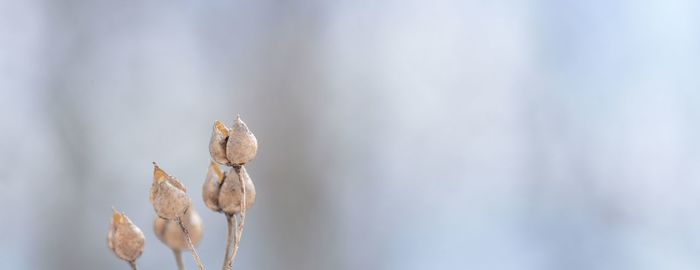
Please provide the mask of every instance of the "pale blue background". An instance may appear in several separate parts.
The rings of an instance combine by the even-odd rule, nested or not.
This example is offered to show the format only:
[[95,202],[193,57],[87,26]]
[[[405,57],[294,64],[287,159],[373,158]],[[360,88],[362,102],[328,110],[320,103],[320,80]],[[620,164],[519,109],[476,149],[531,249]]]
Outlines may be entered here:
[[[183,180],[205,222],[206,232],[199,250],[209,269],[219,269],[223,255],[225,224],[223,217],[205,208],[199,195],[208,160],[207,142],[214,119],[230,121],[240,112],[260,141],[260,154],[248,169],[258,188],[258,202],[250,213],[236,269],[352,270],[356,269],[611,270],[700,269],[700,4],[696,1],[376,1],[140,1],[0,0],[0,269],[128,269],[106,249],[106,234],[112,205],[126,212],[147,234],[146,250],[139,262],[143,269],[174,269],[171,254],[152,234],[153,211],[148,201],[152,160]],[[189,269],[195,269],[190,256],[186,257]]]

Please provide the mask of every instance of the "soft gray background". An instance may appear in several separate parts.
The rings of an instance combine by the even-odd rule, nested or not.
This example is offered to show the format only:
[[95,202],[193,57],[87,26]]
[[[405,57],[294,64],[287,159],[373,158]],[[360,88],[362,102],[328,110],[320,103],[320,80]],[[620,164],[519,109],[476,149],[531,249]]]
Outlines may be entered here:
[[[223,255],[225,224],[223,217],[206,209],[199,197],[208,162],[207,144],[214,119],[230,121],[239,112],[260,140],[259,156],[248,169],[259,190],[257,204],[250,213],[236,269],[277,270],[426,269],[543,270],[576,269],[647,270],[699,269],[700,265],[700,75],[700,4],[696,1],[252,1],[230,0],[182,1],[140,1],[0,0],[0,267],[4,269],[128,269],[107,250],[105,239],[112,205],[126,212],[147,234],[146,250],[139,262],[143,269],[175,269],[170,252],[152,234],[153,211],[147,199],[153,160],[184,181],[205,221],[206,233],[199,250],[209,269],[219,269]],[[190,256],[186,256],[189,269],[195,268]]]

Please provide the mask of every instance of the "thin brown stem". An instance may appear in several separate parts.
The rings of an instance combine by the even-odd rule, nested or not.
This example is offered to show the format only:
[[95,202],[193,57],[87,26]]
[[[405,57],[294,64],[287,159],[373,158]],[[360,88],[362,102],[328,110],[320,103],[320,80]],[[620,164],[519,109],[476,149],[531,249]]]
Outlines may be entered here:
[[239,247],[240,247],[240,242],[244,228],[245,223],[246,211],[247,206],[246,199],[247,195],[246,190],[246,186],[240,172],[241,168],[240,166],[234,167],[241,185],[242,190],[241,209],[239,214],[240,216],[240,223],[237,227],[237,233],[236,231],[237,236],[235,240],[232,258],[232,264],[237,256]]
[[178,269],[179,270],[185,270],[184,264],[183,262],[182,255],[180,250],[172,249],[174,250],[172,250],[175,257],[176,262]]
[[138,270],[138,268],[135,261],[128,261],[129,264],[132,269],[133,270]]
[[189,233],[187,229],[184,225],[180,217],[177,217],[176,220],[179,225],[183,231],[185,235],[186,241],[188,245],[192,252],[194,259],[200,270],[204,270],[205,269],[201,260],[193,244]]
[[[233,226],[234,230],[235,230],[233,234],[234,234],[233,241],[234,239],[234,247],[237,247],[238,245],[238,241],[237,239],[241,236],[238,234],[238,230],[239,220],[240,220],[239,216],[234,214],[233,216],[232,214],[232,218],[234,222]],[[230,265],[231,265],[234,259],[232,255],[232,260]]]
[[235,242],[237,231],[237,220],[235,215],[225,214],[227,221],[228,228],[227,233],[227,241],[226,246],[224,263],[222,269],[224,270],[228,270],[232,269],[232,243],[236,243]]

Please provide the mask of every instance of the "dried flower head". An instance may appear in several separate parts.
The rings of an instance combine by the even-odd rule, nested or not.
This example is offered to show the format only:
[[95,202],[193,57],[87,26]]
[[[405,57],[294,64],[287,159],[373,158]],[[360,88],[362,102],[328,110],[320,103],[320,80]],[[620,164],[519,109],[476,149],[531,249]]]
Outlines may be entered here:
[[[177,251],[188,250],[190,249],[187,244],[184,232],[176,221],[164,219],[160,217],[156,216],[154,222],[154,231],[159,240],[163,242],[167,246],[172,249]],[[198,213],[191,207],[182,218],[183,225],[186,227],[190,235],[192,243],[196,246],[202,238],[203,232],[203,225],[202,220]]]
[[212,161],[207,171],[207,175],[204,182],[202,194],[206,206],[212,210],[218,212],[222,211],[219,205],[219,196],[221,185],[223,184],[226,174],[221,170],[217,164]]
[[246,124],[241,120],[240,116],[237,116],[231,129],[226,146],[226,156],[231,165],[242,165],[249,162],[255,158],[257,151],[257,140],[253,133],[248,128]]
[[108,246],[119,258],[128,262],[133,262],[143,253],[144,249],[145,240],[143,232],[135,225],[131,221],[124,213],[120,213],[115,209],[113,209],[113,213],[108,234]]
[[190,207],[191,205],[191,200],[187,194],[185,188],[180,181],[174,177],[169,175],[164,171],[153,161],[154,169],[153,182],[150,194],[150,200],[154,207],[154,209],[158,216],[165,219],[174,219],[183,216]]
[[220,120],[216,120],[213,127],[212,134],[210,140],[209,148],[210,154],[213,160],[223,165],[229,165],[230,163],[226,156],[226,149],[227,141],[229,137],[230,129],[225,126]]
[[[228,173],[221,186],[219,196],[219,206],[222,210],[224,212],[228,214],[235,214],[241,212],[242,190],[241,182],[239,179],[239,173],[243,180],[246,190],[246,210],[250,209],[255,202],[256,197],[256,193],[254,185],[250,177],[243,166],[238,167],[233,167]],[[236,170],[240,170],[237,173]]]

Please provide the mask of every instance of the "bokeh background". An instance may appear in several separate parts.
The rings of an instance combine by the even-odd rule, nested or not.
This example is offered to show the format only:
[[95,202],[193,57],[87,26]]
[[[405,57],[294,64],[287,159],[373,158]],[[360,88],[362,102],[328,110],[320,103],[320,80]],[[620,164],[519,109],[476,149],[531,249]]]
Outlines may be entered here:
[[[590,270],[698,269],[700,265],[700,64],[700,4],[696,1],[538,1],[355,1],[146,1],[0,0],[0,269],[128,269],[105,246],[112,205],[126,212],[147,234],[146,250],[139,262],[142,269],[175,269],[171,252],[156,239],[151,229],[154,214],[148,199],[153,160],[184,182],[205,222],[205,236],[198,250],[211,270],[220,268],[225,238],[225,218],[204,208],[200,193],[209,158],[207,146],[214,119],[230,123],[239,112],[260,141],[259,156],[248,168],[258,190],[258,200],[249,217],[236,268],[265,270],[388,269]],[[196,269],[189,255],[185,256],[188,269]]]

